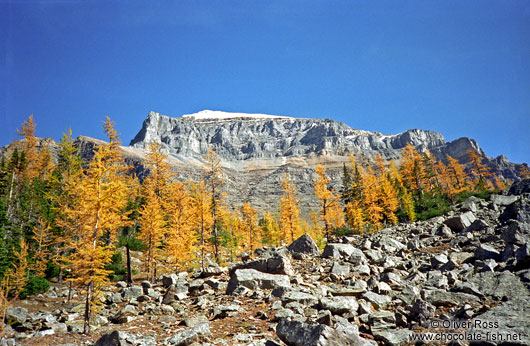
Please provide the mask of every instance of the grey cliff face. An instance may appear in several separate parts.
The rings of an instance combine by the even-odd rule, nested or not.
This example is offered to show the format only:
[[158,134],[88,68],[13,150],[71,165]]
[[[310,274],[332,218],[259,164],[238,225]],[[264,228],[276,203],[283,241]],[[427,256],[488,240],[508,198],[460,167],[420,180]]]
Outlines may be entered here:
[[385,159],[393,159],[399,157],[399,150],[410,143],[422,150],[432,150],[446,144],[442,135],[432,131],[412,130],[396,135],[386,136],[379,133],[353,129],[346,124],[328,119],[284,118],[249,118],[239,117],[223,119],[174,118],[150,112],[140,131],[130,143],[131,147],[143,149],[153,140],[161,142],[170,155],[200,159],[205,155],[209,147],[213,148],[224,161],[234,161],[260,159],[270,159],[299,156],[316,155],[347,156],[351,153],[375,154],[380,153]]

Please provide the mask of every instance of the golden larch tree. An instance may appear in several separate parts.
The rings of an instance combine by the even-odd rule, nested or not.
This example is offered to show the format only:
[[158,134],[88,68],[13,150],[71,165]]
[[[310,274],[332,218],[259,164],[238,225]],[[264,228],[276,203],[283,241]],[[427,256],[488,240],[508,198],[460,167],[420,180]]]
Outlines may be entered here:
[[317,175],[314,180],[314,191],[317,198],[320,202],[320,210],[319,212],[321,221],[324,225],[324,231],[329,242],[333,228],[340,227],[344,224],[344,216],[339,201],[340,197],[332,188],[328,186],[331,180],[326,174],[325,168],[319,164],[316,168],[316,173]]
[[23,153],[25,153],[26,165],[26,170],[24,171],[28,179],[31,180],[39,175],[37,155],[38,157],[37,148],[37,139],[35,135],[36,127],[34,120],[33,115],[30,115],[28,119],[24,121],[20,130],[17,130],[18,135],[24,137]]
[[300,220],[300,212],[298,208],[299,200],[296,196],[297,194],[296,188],[294,184],[287,174],[285,173],[282,179],[281,184],[283,191],[283,195],[280,202],[280,232],[282,240],[286,242],[293,242],[299,234],[301,229]]
[[353,230],[360,233],[364,232],[365,226],[366,225],[365,214],[360,200],[355,200],[350,202],[346,205],[345,210],[348,222],[349,227]]
[[407,217],[410,222],[414,222],[416,220],[416,216],[415,212],[414,203],[412,196],[412,195],[403,185],[402,190],[401,197],[400,199],[403,210],[404,210]]
[[400,167],[405,186],[412,191],[416,191],[420,190],[422,186],[421,184],[424,174],[423,161],[421,156],[415,148],[409,143],[405,147],[402,152],[402,162]]
[[80,189],[77,188],[77,184],[82,178],[82,168],[81,159],[73,138],[71,128],[62,136],[59,146],[57,173],[54,177],[52,183],[55,187],[51,192],[50,197],[53,202],[55,214],[55,223],[57,226],[57,230],[54,235],[55,256],[54,261],[59,267],[59,281],[62,282],[63,273],[68,265],[68,256],[75,250],[77,242],[80,238],[79,234],[81,228],[80,213],[76,212],[80,209],[79,203],[81,203]]
[[364,171],[363,167],[357,164],[353,155],[350,155],[348,167],[344,166],[344,173],[347,178],[345,181],[345,190],[343,193],[343,198],[345,205],[344,211],[345,211],[346,222],[351,229],[357,232],[364,232],[366,223],[366,217],[363,202],[363,185]]
[[35,276],[43,276],[46,269],[47,264],[51,257],[51,253],[49,249],[53,242],[50,225],[45,222],[42,217],[39,217],[37,221],[37,225],[34,227],[33,232],[34,233],[33,238],[35,245],[35,249],[33,255],[34,260],[30,268],[33,272]]
[[222,174],[222,166],[218,154],[210,147],[206,156],[205,175],[206,186],[208,187],[211,198],[211,217],[212,221],[211,228],[211,233],[213,237],[214,252],[216,261],[218,264],[220,260],[219,253],[218,225],[219,219],[218,212],[222,203],[222,187],[224,184],[224,180]]
[[119,137],[114,127],[114,123],[107,117],[104,123],[105,132],[109,139],[109,143],[97,146],[94,156],[87,166],[85,173],[73,188],[78,191],[70,195],[80,197],[79,203],[73,203],[79,209],[70,211],[79,217],[80,227],[75,252],[69,256],[70,269],[71,275],[68,280],[81,290],[81,294],[85,297],[84,330],[86,334],[90,334],[90,321],[95,310],[100,302],[101,288],[107,284],[109,271],[104,268],[110,263],[113,250],[113,244],[116,240],[118,230],[128,224],[127,216],[124,212],[128,195],[127,175],[129,168],[124,164],[119,147]]
[[28,247],[24,239],[21,239],[20,244],[20,250],[14,252],[14,257],[15,261],[13,262],[12,267],[7,270],[0,281],[0,338],[3,337],[3,329],[5,325],[5,319],[7,310],[18,297],[20,293],[27,283],[29,278],[27,276],[28,262],[27,258],[28,254]]
[[473,181],[476,189],[491,189],[492,187],[490,180],[493,175],[490,170],[483,162],[483,158],[474,150],[469,149],[467,152],[468,156],[471,166],[470,170],[474,177]]
[[213,224],[211,208],[212,208],[211,202],[212,200],[210,193],[203,179],[198,183],[190,182],[190,220],[193,228],[196,232],[199,242],[199,246],[201,258],[201,267],[204,271],[205,265],[206,254],[208,251],[208,245],[210,233],[209,232]]
[[263,237],[265,242],[269,244],[277,246],[281,244],[280,228],[277,215],[276,216],[269,212],[266,212],[262,217],[260,224],[263,231]]
[[398,192],[393,182],[392,175],[389,168],[387,168],[381,155],[377,154],[375,157],[376,169],[378,182],[380,201],[379,203],[382,209],[382,213],[386,221],[392,224],[396,224],[398,220],[395,213],[399,206]]
[[395,214],[399,206],[398,192],[392,182],[389,174],[383,174],[379,179],[379,187],[381,199],[381,204],[382,212],[386,220],[392,224],[397,224],[398,220]]
[[257,212],[248,201],[245,201],[240,209],[241,217],[241,221],[240,226],[242,233],[243,237],[243,247],[244,251],[248,251],[251,253],[258,247],[260,246],[262,238],[261,230],[258,226]]
[[519,175],[521,178],[522,179],[526,179],[530,178],[530,170],[528,166],[529,165],[523,164],[519,166]]
[[495,188],[498,190],[503,190],[507,188],[507,184],[498,176],[495,176],[494,179]]
[[453,189],[453,195],[457,194],[460,192],[465,190],[467,186],[466,181],[467,177],[464,166],[458,162],[458,160],[454,158],[449,155],[446,155],[447,161],[448,161],[447,168]]
[[381,221],[383,220],[383,209],[380,202],[381,198],[380,190],[378,184],[378,179],[371,167],[367,167],[363,174],[362,183],[362,189],[363,197],[362,201],[363,205],[366,215],[366,220],[370,225],[373,230],[379,229],[381,225]]
[[167,213],[169,217],[168,222],[168,230],[166,251],[169,255],[168,257],[171,261],[170,265],[176,270],[184,270],[189,268],[194,258],[194,254],[197,243],[197,234],[193,231],[193,227],[191,218],[190,197],[188,192],[184,184],[178,181],[173,181],[169,187],[169,195],[165,207]]
[[437,178],[439,188],[441,193],[451,198],[455,195],[455,189],[453,185],[448,167],[445,165],[443,161],[440,160],[435,163],[435,170]]
[[161,144],[156,142],[150,142],[146,156],[147,158],[145,164],[149,170],[149,174],[144,180],[142,186],[142,193],[145,203],[140,210],[140,215],[139,219],[140,229],[139,237],[147,247],[145,259],[148,280],[154,283],[157,273],[157,265],[160,253],[160,248],[164,239],[167,224],[166,222],[167,216],[164,207],[164,201],[167,200],[169,193],[169,185],[171,177],[170,168],[167,162],[167,155],[163,153]]
[[398,194],[399,203],[399,207],[405,214],[410,222],[416,221],[416,217],[414,207],[414,201],[411,194],[403,184],[403,179],[394,162],[390,162],[389,167],[390,178],[393,182]]
[[155,191],[151,190],[148,190],[144,192],[145,203],[140,210],[139,224],[141,231],[137,237],[146,245],[145,263],[148,281],[154,282],[156,275],[156,268],[160,254],[160,249],[164,236],[164,232],[166,224],[165,215],[161,202],[160,197],[156,195]]

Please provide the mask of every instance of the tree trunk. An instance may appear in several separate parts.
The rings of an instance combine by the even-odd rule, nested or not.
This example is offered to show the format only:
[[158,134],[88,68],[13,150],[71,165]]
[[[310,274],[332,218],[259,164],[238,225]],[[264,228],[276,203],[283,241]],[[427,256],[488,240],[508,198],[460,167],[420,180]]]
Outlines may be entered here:
[[69,286],[69,290],[68,292],[67,303],[69,303],[70,302],[72,297],[72,292],[73,284],[70,280]]
[[62,266],[59,266],[58,282],[58,283],[62,283],[63,281],[63,270]]
[[213,226],[214,235],[214,239],[215,257],[216,263],[220,264],[219,254],[218,241],[217,224],[216,219],[214,219]]
[[129,239],[128,237],[126,244],[126,248],[127,266],[127,285],[128,287],[132,287],[133,283],[132,274],[131,264],[130,247],[129,243]]
[[91,283],[87,285],[87,290],[85,306],[84,323],[84,334],[90,335],[90,314],[91,316],[90,303],[92,287]]
[[204,272],[205,266],[204,267],[205,257],[205,252],[204,245],[205,247],[204,232],[204,215],[201,214],[201,230],[200,234],[201,238],[201,267],[203,272]]

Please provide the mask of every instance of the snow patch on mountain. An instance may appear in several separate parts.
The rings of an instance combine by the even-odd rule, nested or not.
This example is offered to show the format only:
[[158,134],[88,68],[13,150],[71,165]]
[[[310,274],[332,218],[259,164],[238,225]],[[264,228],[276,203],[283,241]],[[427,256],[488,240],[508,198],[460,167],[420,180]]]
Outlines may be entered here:
[[251,113],[238,113],[218,111],[208,110],[204,110],[199,112],[191,114],[182,115],[182,118],[190,118],[195,120],[218,119],[216,120],[231,119],[241,118],[262,119],[296,119],[292,117],[274,115]]

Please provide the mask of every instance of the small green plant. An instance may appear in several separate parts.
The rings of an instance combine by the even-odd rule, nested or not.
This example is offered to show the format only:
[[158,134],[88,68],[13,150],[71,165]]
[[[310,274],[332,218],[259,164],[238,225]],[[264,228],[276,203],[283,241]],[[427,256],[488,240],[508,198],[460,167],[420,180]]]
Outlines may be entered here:
[[123,262],[123,258],[121,252],[117,252],[113,254],[111,259],[111,263],[106,266],[104,269],[109,270],[113,272],[109,275],[109,278],[113,281],[118,281],[123,280],[126,276],[126,268]]
[[339,237],[353,235],[358,235],[363,233],[355,230],[354,230],[347,226],[342,226],[344,227],[336,228],[334,229],[332,233],[335,237]]
[[25,298],[29,296],[45,292],[49,289],[50,285],[49,281],[44,278],[45,277],[39,276],[31,276],[28,280],[28,282],[21,292],[20,291],[20,296],[21,298]]
[[457,202],[462,202],[464,201],[468,198],[472,196],[483,199],[487,199],[488,198],[493,194],[497,193],[499,191],[491,190],[487,190],[485,191],[478,191],[480,192],[472,191],[466,191],[462,192],[455,196]]
[[129,244],[129,249],[132,251],[143,251],[146,249],[146,245],[139,239],[132,237],[129,239],[127,239],[128,235],[124,234],[121,234],[118,240],[118,247],[126,247],[127,243],[128,240]]
[[415,214],[418,220],[426,220],[435,217],[443,215],[449,211],[449,208],[445,207],[441,208],[442,209],[431,208]]
[[60,268],[57,264],[52,261],[50,261],[47,263],[47,267],[45,271],[45,275],[46,279],[51,280],[49,279],[55,278],[59,276]]

